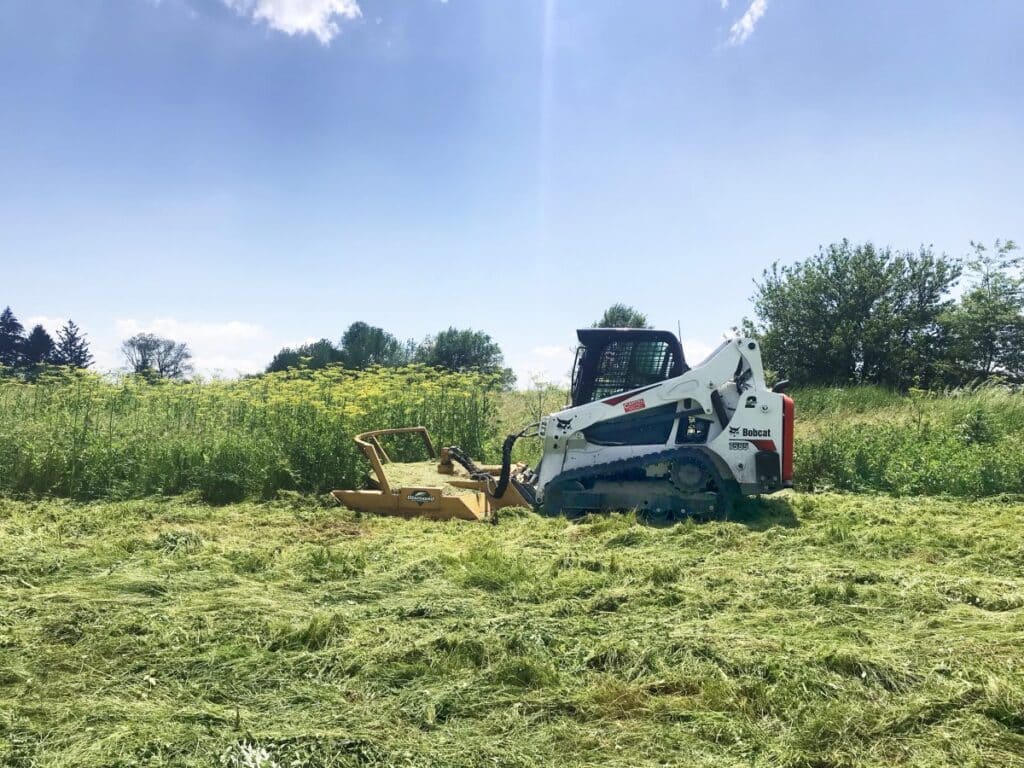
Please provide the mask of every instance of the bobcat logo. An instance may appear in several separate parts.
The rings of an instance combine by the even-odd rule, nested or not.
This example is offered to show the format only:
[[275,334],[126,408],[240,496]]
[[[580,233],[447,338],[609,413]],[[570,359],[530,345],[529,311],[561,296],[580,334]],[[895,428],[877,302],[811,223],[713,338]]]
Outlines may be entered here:
[[567,419],[556,418],[556,425],[558,429],[565,430],[569,429],[573,420],[576,417],[571,417]]
[[729,427],[729,434],[732,436],[738,435],[741,428],[737,427]]

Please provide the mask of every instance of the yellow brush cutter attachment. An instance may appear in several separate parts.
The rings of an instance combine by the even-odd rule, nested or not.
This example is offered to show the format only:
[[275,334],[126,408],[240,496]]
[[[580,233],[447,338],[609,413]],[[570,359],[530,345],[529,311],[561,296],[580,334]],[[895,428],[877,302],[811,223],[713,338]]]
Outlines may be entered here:
[[[455,519],[496,522],[498,508],[516,506],[530,506],[514,486],[508,487],[499,499],[493,493],[501,468],[497,466],[479,466],[463,460],[458,463],[452,461],[451,449],[444,448],[438,453],[427,429],[421,426],[393,429],[376,430],[356,435],[355,441],[370,462],[371,470],[368,481],[369,490],[336,490],[331,493],[343,505],[356,511],[407,518],[418,517],[439,520]],[[392,462],[383,447],[380,438],[403,434],[420,434],[430,462]],[[473,467],[472,473],[464,467],[467,462]]]

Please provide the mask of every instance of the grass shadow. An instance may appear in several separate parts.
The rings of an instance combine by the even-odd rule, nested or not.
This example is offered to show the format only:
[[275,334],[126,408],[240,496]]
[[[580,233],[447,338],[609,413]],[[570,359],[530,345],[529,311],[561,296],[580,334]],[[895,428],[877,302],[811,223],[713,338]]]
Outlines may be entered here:
[[800,523],[794,512],[790,502],[787,498],[744,497],[736,501],[732,510],[727,519],[732,522],[737,522],[754,531],[764,531],[774,527],[794,528],[799,527]]

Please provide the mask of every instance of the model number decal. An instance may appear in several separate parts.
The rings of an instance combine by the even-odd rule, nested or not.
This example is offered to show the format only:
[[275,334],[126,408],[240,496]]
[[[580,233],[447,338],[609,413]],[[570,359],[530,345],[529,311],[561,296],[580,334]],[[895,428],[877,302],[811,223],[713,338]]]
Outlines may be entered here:
[[417,491],[410,494],[406,497],[408,501],[411,501],[420,506],[426,503],[431,503],[435,501],[435,497],[427,492],[425,491]]
[[749,442],[742,440],[734,440],[729,442],[728,446],[730,450],[735,451],[748,451],[750,446]]
[[644,409],[646,406],[644,399],[640,398],[623,403],[623,412],[628,413],[639,410]]

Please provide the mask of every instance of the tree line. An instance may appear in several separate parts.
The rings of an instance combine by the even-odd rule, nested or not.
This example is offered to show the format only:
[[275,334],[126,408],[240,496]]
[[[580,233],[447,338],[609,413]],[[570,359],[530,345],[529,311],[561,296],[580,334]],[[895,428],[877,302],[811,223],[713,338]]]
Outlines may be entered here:
[[990,247],[974,242],[965,257],[950,257],[924,245],[915,252],[881,248],[869,243],[855,245],[845,240],[822,248],[813,257],[787,265],[773,264],[755,283],[753,302],[755,318],[742,321],[741,332],[760,338],[765,362],[778,376],[799,385],[875,384],[902,390],[913,388],[930,389],[964,385],[995,378],[1014,383],[1024,382],[1024,280],[1021,275],[1021,260],[1013,240],[997,241]]
[[[391,367],[417,363],[458,372],[473,370],[495,375],[506,389],[514,385],[515,377],[510,368],[505,367],[502,349],[489,335],[481,331],[451,327],[419,342],[401,342],[386,330],[358,321],[348,327],[337,344],[325,338],[311,344],[282,348],[265,368],[267,373],[303,368],[316,369],[332,365],[358,371],[375,366]],[[93,359],[86,336],[74,322],[69,320],[53,339],[42,325],[35,325],[28,334],[8,306],[0,315],[0,373],[33,379],[47,366],[91,367]],[[148,333],[139,333],[123,341],[121,347],[126,367],[131,373],[150,379],[185,379],[193,373],[192,354],[186,343]]]
[[[996,240],[992,246],[972,242],[970,252],[961,258],[935,253],[931,246],[905,251],[845,240],[823,247],[807,259],[784,265],[775,263],[754,281],[753,318],[745,318],[735,332],[760,339],[765,363],[775,377],[800,385],[874,384],[899,389],[959,386],[994,378],[1017,384],[1024,383],[1024,262],[1013,240]],[[497,343],[485,332],[451,327],[420,341],[402,341],[387,331],[360,321],[351,324],[336,343],[328,339],[281,349],[266,366],[266,372],[339,366],[354,370],[418,363],[459,372],[473,370],[495,374],[507,388],[516,381]],[[27,333],[9,307],[0,314],[0,371],[32,377],[48,364],[88,368],[93,360],[86,336],[70,319],[53,339],[40,324]],[[192,371],[190,351],[185,343],[142,332],[122,342],[122,353],[130,371],[151,378],[185,379]],[[613,304],[593,326],[649,328],[645,315],[623,304]]]
[[394,335],[381,328],[357,320],[347,328],[337,344],[326,338],[296,347],[285,347],[276,354],[265,370],[269,373],[297,368],[315,369],[335,365],[354,370],[362,370],[372,366],[393,367],[416,363],[458,372],[473,370],[495,375],[507,389],[514,385],[515,377],[511,369],[505,367],[502,349],[489,335],[481,331],[450,327],[417,343],[413,340],[401,341]]
[[92,364],[93,359],[86,336],[72,320],[68,320],[58,332],[56,341],[41,324],[37,324],[27,333],[8,305],[0,315],[0,370],[32,376],[47,365],[54,365],[87,368]]
[[[89,368],[94,362],[87,336],[73,320],[68,320],[53,338],[41,324],[36,324],[28,333],[8,305],[0,315],[0,375],[12,375],[33,379],[50,365],[84,369]],[[186,344],[147,333],[140,333],[122,342],[122,350],[127,366],[133,373],[151,378],[183,379],[192,372],[190,352]]]

